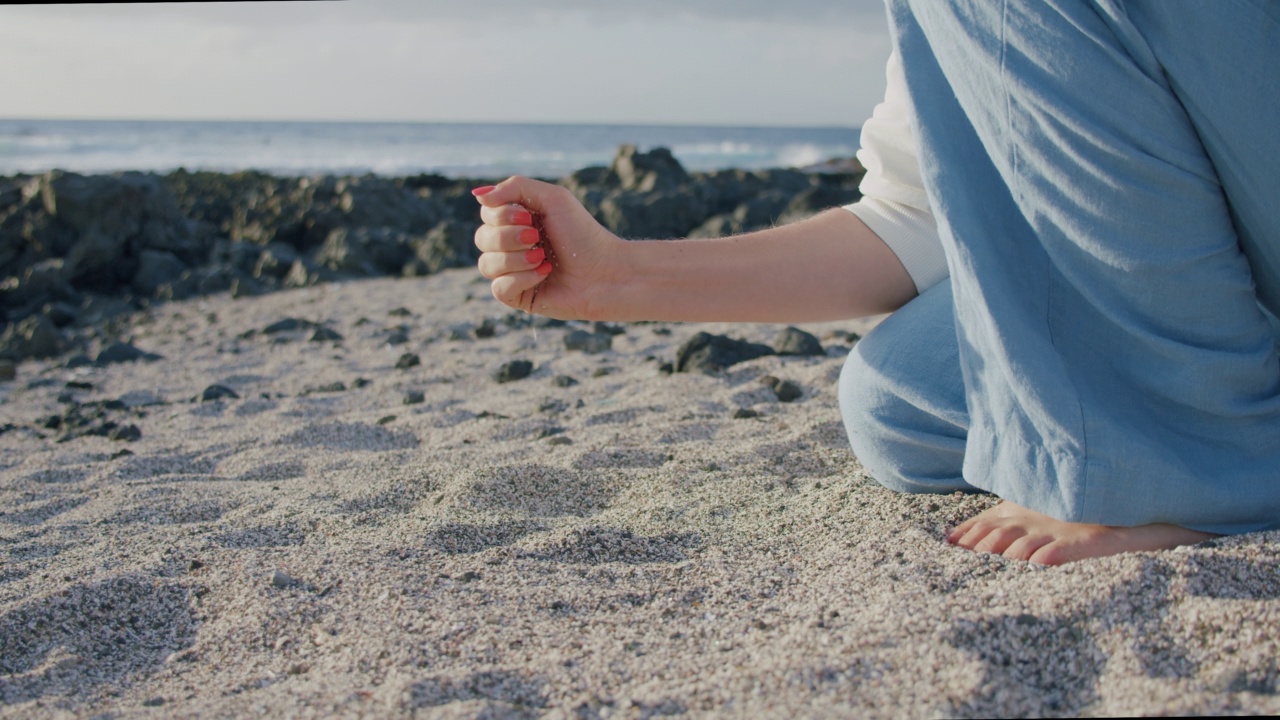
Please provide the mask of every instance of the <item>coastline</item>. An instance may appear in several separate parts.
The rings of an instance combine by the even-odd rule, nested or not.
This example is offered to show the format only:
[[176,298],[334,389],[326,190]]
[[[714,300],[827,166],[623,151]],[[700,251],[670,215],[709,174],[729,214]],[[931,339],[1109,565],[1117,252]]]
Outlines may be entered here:
[[[949,547],[945,530],[992,503],[984,496],[906,496],[880,489],[848,450],[834,387],[849,348],[869,322],[805,325],[823,347],[812,355],[766,355],[711,372],[671,372],[682,344],[704,331],[781,348],[784,327],[740,324],[559,324],[531,318],[494,302],[478,273],[443,263],[422,276],[347,271],[271,292],[217,290],[141,297],[131,275],[125,290],[70,289],[81,297],[75,319],[59,327],[40,304],[33,314],[53,324],[63,345],[50,357],[22,357],[0,397],[0,717],[412,716],[433,717],[914,717],[1276,714],[1280,684],[1280,533],[1248,534],[1170,551],[1131,554],[1048,569]],[[620,222],[644,222],[643,200],[688,188],[661,159],[644,157],[631,171],[585,170],[574,188]],[[264,256],[284,226],[245,216],[240,241],[258,246],[243,283],[277,275]],[[513,359],[529,362],[527,376],[500,375]],[[785,402],[772,376],[800,390]],[[727,173],[724,182],[754,183],[749,174]]]

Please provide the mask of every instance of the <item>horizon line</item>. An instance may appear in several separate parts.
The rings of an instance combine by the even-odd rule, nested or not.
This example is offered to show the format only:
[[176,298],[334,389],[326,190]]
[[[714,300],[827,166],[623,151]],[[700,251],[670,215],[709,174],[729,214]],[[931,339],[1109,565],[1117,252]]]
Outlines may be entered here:
[[859,130],[861,126],[830,124],[794,124],[706,123],[657,121],[649,122],[637,121],[627,122],[605,121],[564,121],[536,120],[519,122],[486,120],[356,119],[277,118],[202,118],[126,117],[0,116],[0,122],[91,122],[226,123],[335,124],[422,125],[536,126],[577,127],[632,127],[689,128],[766,129],[853,130]]

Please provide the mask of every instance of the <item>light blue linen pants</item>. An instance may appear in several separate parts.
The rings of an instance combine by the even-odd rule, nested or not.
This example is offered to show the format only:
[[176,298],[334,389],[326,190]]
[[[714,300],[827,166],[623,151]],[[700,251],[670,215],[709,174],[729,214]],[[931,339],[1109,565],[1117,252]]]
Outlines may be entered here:
[[1280,312],[1280,3],[1273,0],[889,0],[890,20],[913,103],[925,185],[939,224],[951,277],[902,308],[858,343],[841,376],[840,401],[853,448],[873,476],[890,488],[914,492],[985,491],[1063,520],[1128,526],[1162,521],[1209,532],[1234,533],[1280,527],[1280,364],[1271,314]]

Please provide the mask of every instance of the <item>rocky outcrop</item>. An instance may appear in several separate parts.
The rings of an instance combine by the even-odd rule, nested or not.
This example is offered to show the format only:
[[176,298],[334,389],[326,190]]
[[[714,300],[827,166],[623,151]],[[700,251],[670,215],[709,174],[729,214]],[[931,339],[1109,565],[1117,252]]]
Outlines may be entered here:
[[[0,179],[0,356],[18,359],[62,353],[72,346],[77,331],[153,301],[229,291],[237,297],[334,280],[387,275],[417,276],[474,264],[478,256],[473,241],[478,209],[469,189],[488,180],[454,179],[428,174],[402,178],[362,177],[281,178],[253,171],[229,174],[179,171],[164,176],[134,172],[92,176],[56,171],[37,176],[20,175]],[[585,168],[561,180],[608,229],[625,238],[707,237],[755,230],[857,199],[857,167],[811,173],[794,170],[687,172],[667,148],[644,151],[626,144],[607,167]]]

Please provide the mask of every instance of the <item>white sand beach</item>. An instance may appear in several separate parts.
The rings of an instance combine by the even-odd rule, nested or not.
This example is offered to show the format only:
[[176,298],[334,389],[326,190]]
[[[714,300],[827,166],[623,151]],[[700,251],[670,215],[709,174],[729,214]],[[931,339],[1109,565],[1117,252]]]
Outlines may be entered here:
[[[825,357],[760,357],[716,375],[662,372],[682,342],[701,330],[772,344],[781,326],[628,324],[601,354],[567,350],[563,337],[575,327],[536,327],[491,299],[486,281],[465,268],[418,279],[346,282],[233,300],[226,294],[158,305],[121,323],[120,338],[161,359],[66,369],[66,358],[22,363],[13,381],[0,382],[0,444],[0,718],[362,717],[506,718],[1087,716],[1280,713],[1280,533],[1225,538],[1198,546],[1044,568],[947,546],[946,529],[995,502],[986,496],[904,496],[877,487],[850,452],[837,407],[836,383],[856,322],[804,326],[827,346]],[[66,435],[68,407],[141,434],[136,440]],[[493,373],[518,358],[533,363],[529,377],[499,384]],[[792,381],[804,393],[781,403],[763,376]],[[306,321],[299,329],[266,334],[265,327],[288,317]],[[236,395],[201,401],[214,384]],[[342,339],[311,341],[317,325]],[[421,363],[397,369],[406,352]]]

